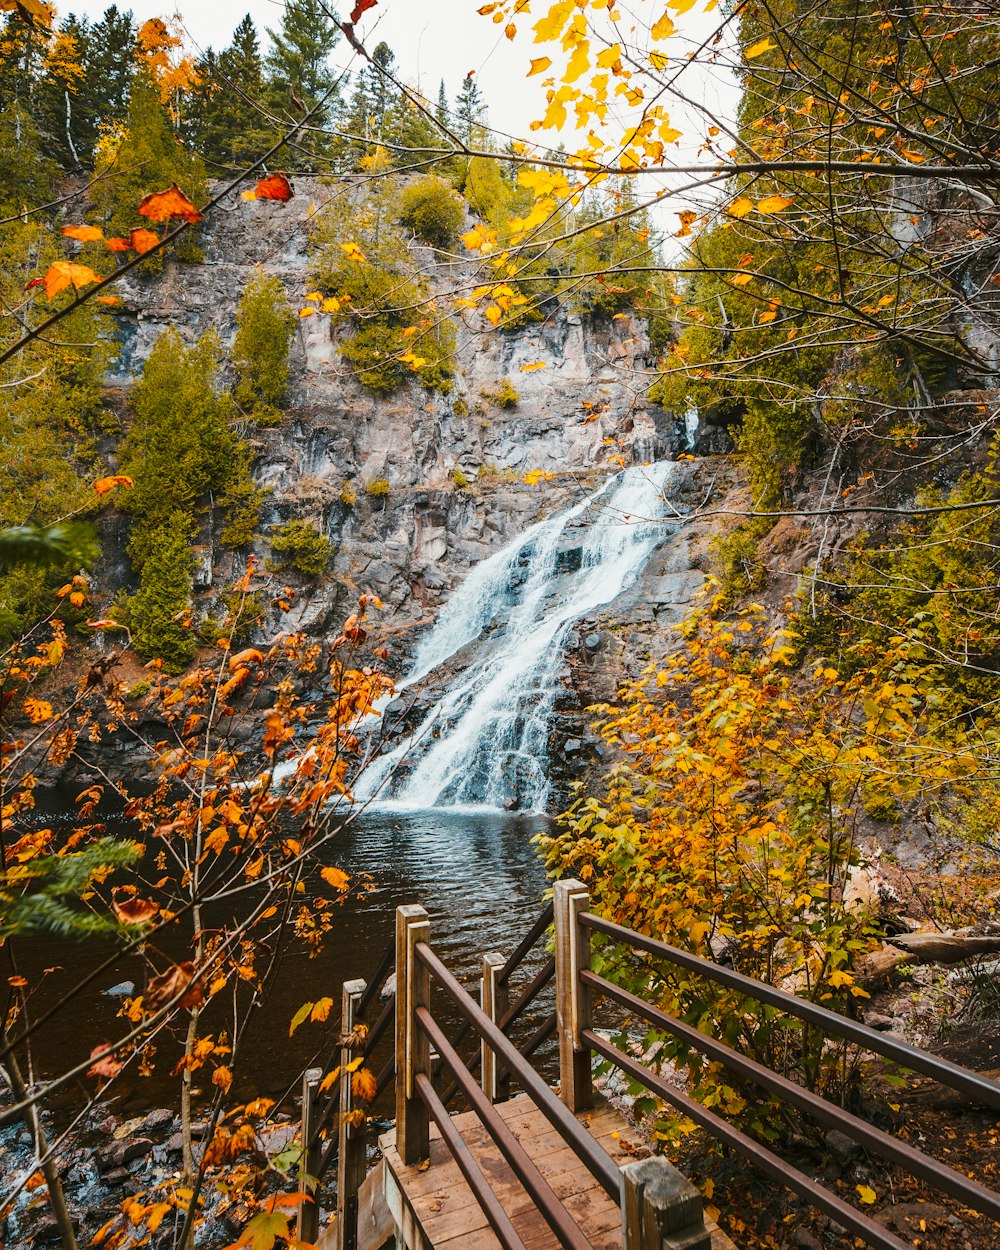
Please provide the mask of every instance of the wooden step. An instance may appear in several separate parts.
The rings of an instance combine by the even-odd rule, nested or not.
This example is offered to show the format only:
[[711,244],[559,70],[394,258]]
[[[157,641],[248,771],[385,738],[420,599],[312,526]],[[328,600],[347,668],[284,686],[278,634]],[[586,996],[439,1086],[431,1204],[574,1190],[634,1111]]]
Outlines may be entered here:
[[[405,1166],[395,1147],[394,1130],[379,1137],[384,1163],[383,1181],[386,1203],[407,1250],[501,1250],[500,1244],[440,1135],[432,1124],[429,1166]],[[595,1250],[622,1250],[620,1205],[599,1184],[527,1095],[518,1096],[496,1108]],[[473,1111],[454,1117],[453,1121],[508,1214],[528,1250],[559,1250],[555,1237]],[[619,1166],[650,1154],[647,1146],[620,1113],[603,1101],[592,1110],[577,1117]],[[734,1250],[731,1242],[712,1224],[712,1250]]]

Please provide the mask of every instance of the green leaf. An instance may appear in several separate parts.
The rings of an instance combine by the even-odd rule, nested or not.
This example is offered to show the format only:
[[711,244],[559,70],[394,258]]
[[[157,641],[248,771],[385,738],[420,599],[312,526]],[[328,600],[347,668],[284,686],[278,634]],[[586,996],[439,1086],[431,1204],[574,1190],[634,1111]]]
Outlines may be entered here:
[[292,1036],[298,1027],[307,1019],[315,1004],[311,1001],[302,1005],[292,1018],[289,1030],[289,1036]]

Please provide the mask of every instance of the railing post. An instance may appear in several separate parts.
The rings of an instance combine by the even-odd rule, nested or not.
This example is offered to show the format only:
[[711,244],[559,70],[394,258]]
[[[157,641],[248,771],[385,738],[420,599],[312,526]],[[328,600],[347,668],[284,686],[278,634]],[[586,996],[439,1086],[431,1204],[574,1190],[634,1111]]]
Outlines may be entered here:
[[620,1182],[623,1250],[711,1250],[711,1235],[705,1227],[701,1196],[693,1184],[664,1158],[654,1157],[629,1163],[621,1169]]
[[[481,1003],[483,1011],[494,1023],[498,1024],[509,1008],[509,996],[507,984],[498,978],[505,963],[504,957],[497,952],[490,952],[483,956],[481,983]],[[492,1103],[509,1099],[509,1074],[497,1060],[496,1054],[483,1040],[481,1046],[481,1078],[482,1088]]]
[[319,1088],[323,1075],[323,1068],[309,1068],[303,1073],[301,1120],[302,1155],[299,1166],[300,1186],[302,1192],[309,1195],[312,1201],[302,1201],[298,1208],[297,1235],[300,1241],[315,1242],[318,1236],[320,1216],[317,1174],[322,1152],[317,1130],[319,1119]]
[[416,1089],[415,1077],[419,1072],[431,1076],[430,1047],[426,1035],[417,1027],[415,1012],[418,1007],[428,1007],[430,994],[429,971],[415,958],[415,947],[420,943],[430,943],[429,913],[420,905],[402,905],[396,911],[396,1147],[405,1165],[416,1164],[429,1157],[429,1118],[427,1110]]
[[553,895],[555,934],[556,1003],[559,1042],[561,1098],[573,1112],[580,1112],[593,1106],[590,1051],[582,1042],[582,1032],[592,1026],[592,996],[589,988],[580,982],[579,972],[590,965],[590,932],[579,924],[578,916],[589,908],[589,893],[581,881],[568,879],[555,882]]
[[[358,1192],[366,1174],[366,1123],[354,1124],[352,1114],[355,1109],[352,1086],[352,1074],[347,1070],[354,1057],[351,1046],[345,1043],[340,1050],[339,1121],[337,1214],[338,1242],[339,1250],[357,1250]],[[342,1033],[345,1039],[351,1038],[358,1022],[356,1009],[367,985],[363,979],[344,981],[342,988]]]

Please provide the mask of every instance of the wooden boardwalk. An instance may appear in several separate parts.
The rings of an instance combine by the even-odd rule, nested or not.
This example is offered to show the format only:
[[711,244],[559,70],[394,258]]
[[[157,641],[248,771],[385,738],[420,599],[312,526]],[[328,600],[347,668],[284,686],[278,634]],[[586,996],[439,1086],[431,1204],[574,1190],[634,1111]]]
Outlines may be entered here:
[[[389,1211],[409,1250],[503,1250],[500,1243],[436,1128],[431,1129],[430,1165],[405,1166],[395,1148],[394,1130],[379,1138],[385,1166],[383,1185]],[[609,1196],[528,1096],[522,1095],[495,1107],[595,1250],[622,1250],[622,1218],[620,1204]],[[465,1112],[453,1121],[511,1219],[527,1250],[558,1250],[558,1242],[530,1197],[525,1192],[474,1112]],[[595,1108],[576,1117],[616,1162],[622,1165],[649,1153],[633,1127],[608,1103],[599,1103]],[[732,1243],[712,1224],[712,1250],[732,1250]]]

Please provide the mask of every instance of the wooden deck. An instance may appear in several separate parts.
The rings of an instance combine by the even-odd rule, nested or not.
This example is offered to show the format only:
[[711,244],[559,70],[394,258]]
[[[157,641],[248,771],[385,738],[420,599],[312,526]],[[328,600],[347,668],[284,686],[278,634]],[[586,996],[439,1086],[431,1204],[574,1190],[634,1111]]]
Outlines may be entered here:
[[[432,1125],[430,1165],[405,1166],[395,1148],[394,1130],[378,1139],[384,1158],[384,1194],[397,1228],[401,1229],[406,1250],[501,1250],[500,1243],[436,1129]],[[621,1213],[618,1200],[611,1199],[527,1095],[496,1105],[500,1114],[574,1219],[595,1250],[622,1250]],[[557,1240],[511,1171],[474,1112],[469,1111],[453,1120],[508,1214],[528,1250],[558,1250]],[[648,1154],[628,1122],[605,1102],[578,1116],[579,1120],[619,1165]],[[711,1225],[713,1250],[732,1250],[732,1242]]]

